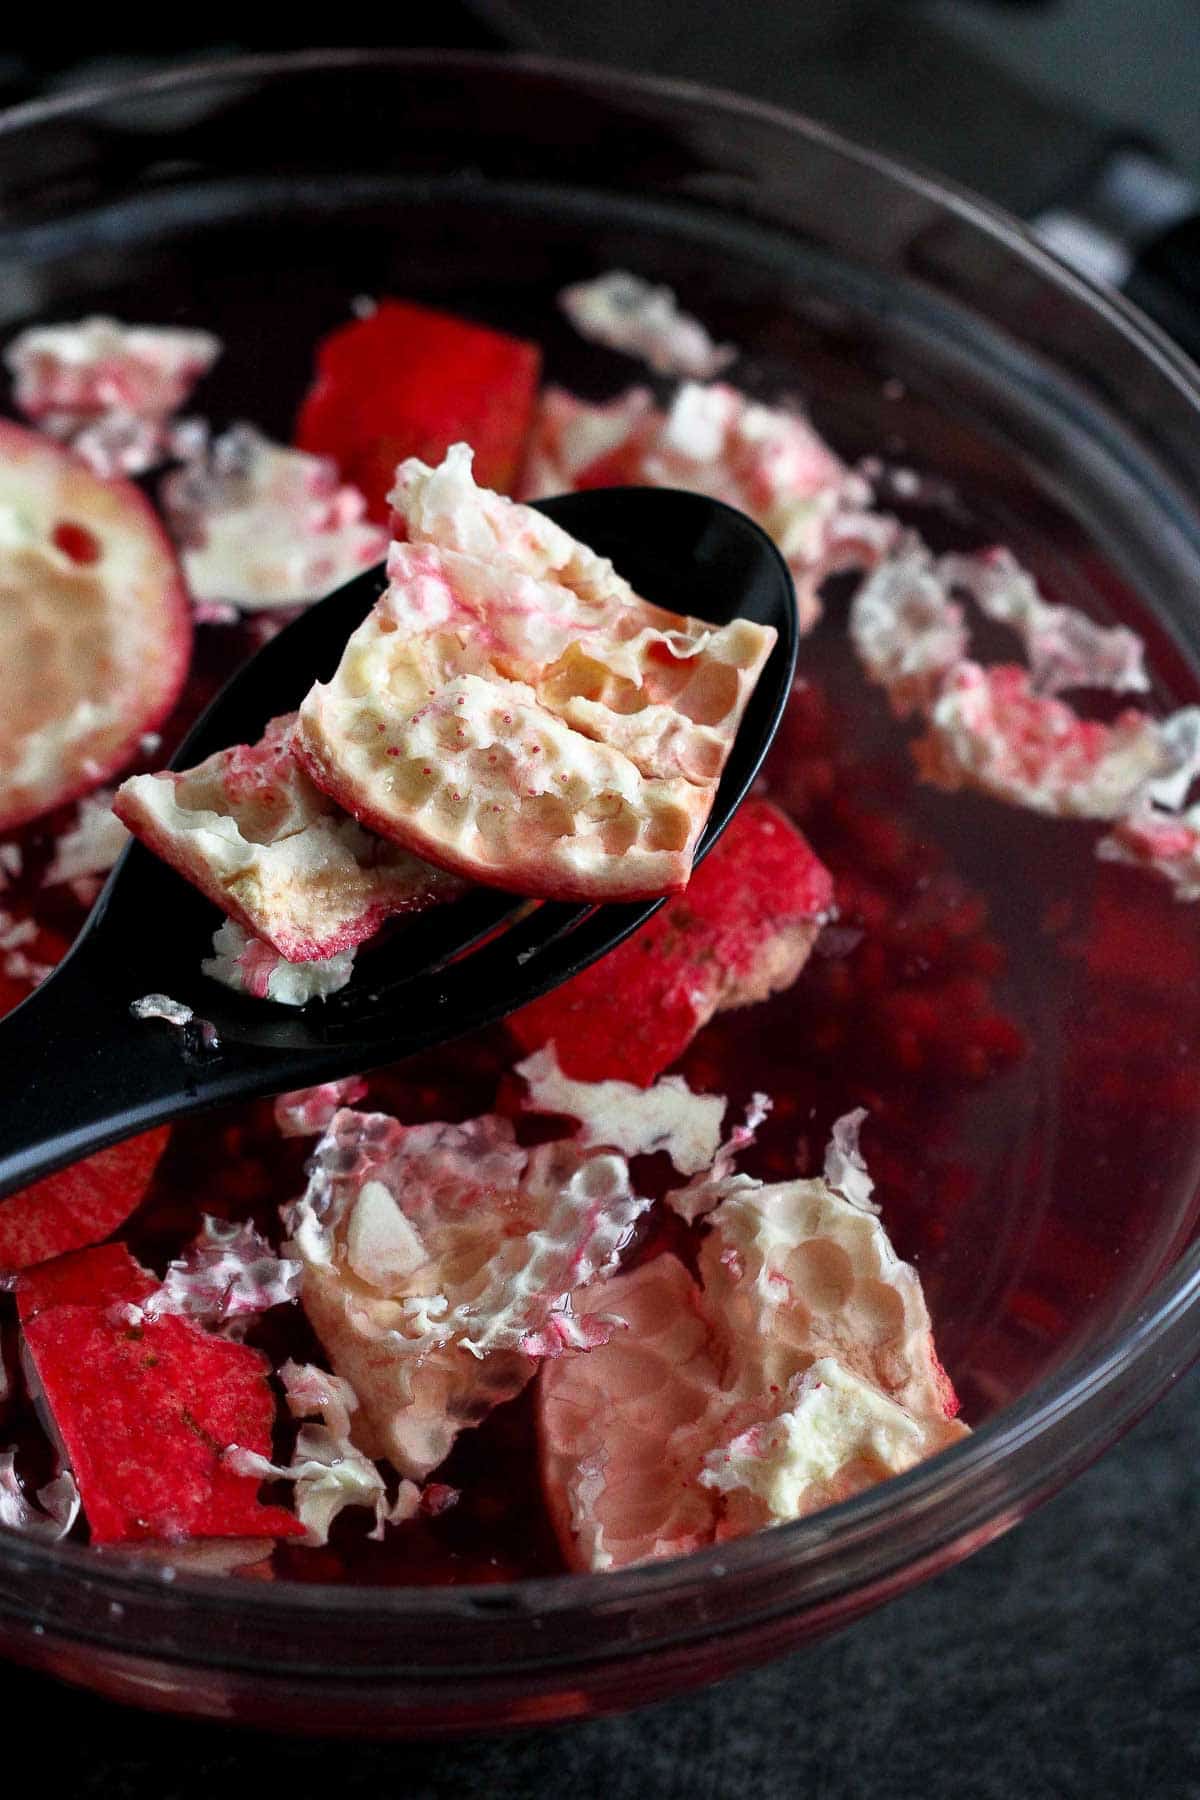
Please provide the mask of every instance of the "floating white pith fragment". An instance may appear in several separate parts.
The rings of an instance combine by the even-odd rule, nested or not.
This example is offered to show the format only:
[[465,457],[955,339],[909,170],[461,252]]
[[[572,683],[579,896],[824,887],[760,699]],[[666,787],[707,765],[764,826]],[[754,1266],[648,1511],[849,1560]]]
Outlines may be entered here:
[[1200,901],[1200,805],[1177,814],[1148,805],[1142,805],[1116,822],[1113,828],[1097,845],[1097,854],[1102,860],[1126,865],[1156,874],[1166,880],[1180,902]]
[[908,536],[896,554],[886,559],[865,579],[852,600],[849,635],[869,678],[885,689],[895,714],[902,718],[933,703],[944,677],[966,655],[968,640],[961,607],[950,598],[945,583],[938,577],[932,556],[915,536]]
[[180,1258],[169,1263],[161,1287],[141,1304],[149,1315],[178,1314],[213,1329],[236,1324],[297,1298],[302,1274],[300,1262],[279,1257],[250,1221],[225,1221],[205,1214],[200,1233]]
[[792,570],[804,630],[819,617],[818,586],[836,569],[871,567],[892,548],[901,533],[895,521],[869,511],[872,490],[862,477],[846,468],[799,413],[755,402],[728,385],[687,382],[679,390],[666,413],[657,410],[649,393],[639,388],[596,406],[551,386],[542,393],[526,465],[522,498],[535,499],[583,486],[633,484],[682,488],[710,495],[747,513],[773,537]]
[[830,1189],[855,1206],[872,1213],[879,1213],[880,1207],[871,1197],[875,1187],[860,1149],[859,1138],[861,1127],[868,1115],[866,1108],[857,1108],[834,1121],[824,1160],[824,1179]]
[[560,1071],[552,1042],[515,1066],[529,1087],[524,1106],[533,1112],[565,1115],[581,1122],[576,1141],[585,1147],[604,1147],[621,1151],[627,1157],[665,1152],[678,1172],[690,1176],[710,1168],[720,1145],[720,1128],[727,1104],[722,1096],[694,1094],[682,1076],[666,1076],[647,1089],[617,1080],[590,1082],[571,1079]]
[[[922,715],[926,731],[911,747],[923,779],[948,790],[974,788],[1000,800],[1050,815],[1122,821],[1100,852],[1105,858],[1155,864],[1149,841],[1158,834],[1157,810],[1181,807],[1200,768],[1200,709],[1188,707],[1161,721],[1129,708],[1108,725],[1083,718],[1055,695],[1072,687],[1138,692],[1148,687],[1142,641],[1126,627],[1101,625],[1075,609],[1044,602],[1031,575],[1004,549],[935,558],[917,536],[909,533],[898,550],[863,582],[851,605],[850,636],[868,676],[886,690],[897,716]],[[1031,666],[982,665],[972,659],[959,596],[970,599],[988,619],[1011,628],[1022,640]]]
[[40,422],[45,430],[68,441],[71,448],[102,480],[142,475],[170,461],[186,461],[201,454],[207,441],[207,425],[199,419],[173,420],[113,411],[79,425],[73,416],[51,416]]
[[559,296],[560,307],[582,337],[639,358],[658,374],[705,380],[712,378],[736,358],[734,346],[716,344],[700,322],[681,312],[675,295],[669,287],[658,287],[628,272],[615,271],[563,289]]
[[1159,726],[1161,739],[1171,766],[1166,774],[1149,782],[1139,799],[1142,803],[1173,812],[1179,812],[1185,805],[1200,769],[1200,707],[1190,706],[1178,710],[1161,721]]
[[39,934],[39,927],[31,917],[16,922],[7,913],[0,911],[0,950],[7,951],[17,949],[36,940]]
[[1141,640],[1125,626],[1102,626],[1075,608],[1044,602],[1033,578],[1006,548],[997,547],[975,555],[948,554],[937,561],[937,577],[946,588],[967,594],[987,617],[1014,630],[1022,640],[1029,665],[1031,685],[1037,693],[1050,694],[1077,688],[1107,689],[1116,692],[1145,692],[1149,686]]
[[1142,641],[1124,626],[1102,626],[1074,608],[1044,602],[1033,578],[1007,550],[998,547],[976,554],[948,554],[936,559],[916,534],[908,533],[897,548],[861,586],[851,606],[851,639],[870,678],[885,689],[899,717],[931,708],[945,678],[968,657],[969,640],[959,596],[970,598],[987,618],[1011,628],[1021,639],[1029,662],[1031,692],[1044,697],[1072,688],[1095,688],[1127,693],[1147,690]]
[[748,1103],[745,1118],[719,1146],[710,1166],[698,1173],[683,1187],[669,1191],[664,1197],[665,1203],[689,1224],[693,1224],[741,1186],[752,1185],[751,1178],[735,1173],[736,1158],[755,1143],[758,1130],[771,1111],[772,1101],[765,1093],[755,1092]]
[[149,994],[131,1002],[130,1015],[139,1020],[159,1019],[175,1027],[185,1027],[195,1017],[192,1008],[163,994]]
[[129,840],[128,830],[111,811],[113,795],[110,790],[102,790],[79,801],[76,824],[56,840],[54,857],[43,878],[44,885],[56,885],[105,874],[110,870]]
[[1200,768],[1200,708],[1188,706],[1161,722],[1160,735],[1175,765],[1168,773],[1147,783],[1125,815],[1116,820],[1111,831],[1096,845],[1097,856],[1102,860],[1139,868],[1164,878],[1180,902],[1200,901],[1200,805],[1185,806]]
[[357,489],[341,483],[332,460],[276,445],[251,426],[242,423],[215,440],[200,457],[164,478],[161,490],[163,508],[180,546],[188,586],[197,603],[231,603],[245,610],[304,604],[322,597],[384,558],[388,534],[365,518],[366,502]]
[[220,341],[207,332],[164,327],[127,326],[109,318],[95,316],[73,324],[34,327],[18,335],[5,349],[4,360],[13,377],[15,404],[44,431],[70,445],[102,478],[143,473],[165,459],[190,453],[203,427],[196,421],[173,425],[170,419],[220,354]]
[[17,949],[6,954],[1,965],[5,976],[11,980],[28,982],[31,987],[37,987],[52,971],[53,965],[41,962],[26,955],[23,950]]
[[207,332],[164,327],[128,326],[108,317],[93,316],[73,324],[37,326],[20,333],[4,350],[4,360],[14,379],[14,397],[20,410],[39,421],[49,414],[97,415],[115,411],[155,417],[170,414],[182,406],[196,380],[213,364],[222,349],[219,340]]
[[367,1085],[363,1077],[354,1076],[279,1095],[274,1102],[275,1123],[281,1134],[286,1137],[307,1136],[319,1137],[328,1129],[336,1112],[341,1108],[354,1106],[367,1093]]
[[416,1515],[420,1493],[410,1481],[401,1481],[395,1502],[388,1502],[386,1482],[377,1467],[350,1441],[351,1415],[358,1410],[358,1400],[350,1383],[310,1365],[287,1362],[280,1371],[293,1417],[320,1414],[322,1423],[301,1425],[289,1464],[281,1466],[256,1453],[231,1445],[224,1458],[238,1473],[290,1480],[295,1483],[295,1511],[312,1545],[326,1544],[333,1521],[349,1506],[363,1506],[375,1512],[375,1524],[369,1535],[381,1540],[387,1524],[404,1522]]
[[273,947],[251,936],[233,920],[228,920],[213,934],[213,956],[201,962],[202,973],[234,990],[286,1005],[302,1006],[317,998],[324,998],[344,988],[353,976],[354,948],[318,961],[287,962]]
[[813,1499],[827,1504],[826,1493],[852,1464],[863,1464],[876,1480],[912,1468],[928,1451],[922,1426],[909,1412],[831,1357],[822,1357],[788,1384],[788,1404],[775,1417],[753,1426],[708,1453],[698,1479],[702,1485],[727,1494],[742,1488],[762,1502],[773,1524],[795,1519],[812,1508]]
[[575,1327],[575,1293],[612,1267],[648,1202],[631,1193],[625,1161],[566,1142],[521,1149],[507,1120],[488,1116],[458,1125],[405,1126],[386,1116],[340,1111],[311,1161],[306,1194],[284,1213],[294,1252],[306,1262],[302,1301],[334,1367],[352,1382],[364,1406],[359,1441],[419,1480],[444,1458],[458,1431],[522,1389],[540,1357],[609,1333],[605,1322]]
[[950,671],[928,713],[925,733],[912,747],[922,777],[948,791],[973,787],[995,798],[1052,816],[1112,819],[1127,811],[1147,783],[1171,772],[1174,761],[1157,722],[1141,712],[1126,710],[1110,725],[1084,720],[1062,701],[1034,693],[1026,670],[1008,664],[987,667],[964,659]]

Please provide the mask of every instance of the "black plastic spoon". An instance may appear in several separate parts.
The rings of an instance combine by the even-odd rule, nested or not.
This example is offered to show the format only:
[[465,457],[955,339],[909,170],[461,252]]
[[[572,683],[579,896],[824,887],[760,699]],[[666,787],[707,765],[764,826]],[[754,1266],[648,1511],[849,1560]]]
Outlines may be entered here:
[[[370,1069],[490,1023],[560,983],[609,950],[653,913],[661,902],[585,906],[555,902],[534,905],[496,890],[477,889],[463,900],[420,917],[360,954],[352,981],[340,993],[297,1010],[236,994],[201,973],[220,914],[198,892],[138,843],[124,851],[69,957],[29,998],[0,1024],[0,1196],[79,1158],[162,1121],[221,1102],[279,1092]],[[613,562],[639,592],[659,604],[721,625],[739,615],[776,628],[779,637],[738,733],[698,855],[709,850],[751,785],[780,721],[794,672],[799,630],[790,573],[770,539],[745,516],[716,501],[677,491],[613,488],[543,502],[539,509]],[[259,651],[221,691],[179,749],[171,766],[182,769],[231,744],[256,740],[270,717],[296,708],[315,679],[326,679],[385,584],[382,567],[357,578],[312,608]],[[131,1002],[156,992],[192,1008],[196,1020],[182,1028],[131,1016]]]

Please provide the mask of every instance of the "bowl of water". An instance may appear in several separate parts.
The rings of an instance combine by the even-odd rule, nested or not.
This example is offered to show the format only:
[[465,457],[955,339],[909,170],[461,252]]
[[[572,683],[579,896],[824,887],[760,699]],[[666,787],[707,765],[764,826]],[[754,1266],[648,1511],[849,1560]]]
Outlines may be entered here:
[[[697,1081],[784,1094],[762,1154],[822,1136],[851,1096],[871,1095],[875,1174],[893,1242],[918,1268],[971,1435],[926,1465],[811,1518],[676,1560],[597,1576],[564,1572],[540,1503],[531,1417],[517,1405],[460,1451],[479,1502],[413,1552],[276,1569],[270,1582],[118,1562],[79,1545],[0,1540],[0,1650],[126,1701],[289,1729],[413,1736],[572,1718],[656,1699],[824,1636],[1003,1532],[1097,1456],[1184,1370],[1200,1345],[1200,1254],[1195,1247],[1200,1128],[1200,932],[1165,885],[1095,859],[1095,826],[1035,816],[917,782],[904,733],[858,669],[846,638],[847,583],[833,580],[766,774],[767,788],[877,923],[878,953],[846,940],[839,957],[815,957],[794,989],[703,1033],[682,1065]],[[399,294],[538,341],[551,379],[596,400],[629,383],[629,364],[573,335],[555,303],[562,287],[617,266],[670,285],[721,341],[741,346],[738,383],[763,399],[798,401],[840,456],[903,470],[888,504],[938,551],[1008,544],[1055,598],[1133,627],[1146,643],[1156,711],[1200,698],[1200,375],[1121,300],[1088,287],[985,204],[782,112],[697,88],[534,60],[372,50],[226,62],[20,108],[0,120],[0,334],[92,313],[213,330],[227,347],[206,391],[214,417],[251,419],[286,442],[318,342],[362,295]],[[136,1247],[149,1256],[218,1179],[255,1185],[255,1202],[288,1199],[298,1175],[252,1107],[183,1124]],[[485,1091],[495,1075],[495,1044],[485,1035],[391,1074],[397,1094]],[[238,627],[202,635],[181,722],[245,656],[251,639]]]

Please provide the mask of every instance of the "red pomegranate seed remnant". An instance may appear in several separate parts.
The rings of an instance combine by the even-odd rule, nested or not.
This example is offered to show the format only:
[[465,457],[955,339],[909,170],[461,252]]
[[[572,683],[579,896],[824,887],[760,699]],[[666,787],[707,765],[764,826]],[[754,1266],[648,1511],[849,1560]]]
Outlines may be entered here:
[[212,1336],[178,1316],[150,1317],[140,1307],[159,1284],[121,1245],[79,1252],[21,1277],[16,1289],[19,1314],[30,1356],[80,1490],[93,1543],[198,1537],[295,1536],[303,1529],[287,1510],[259,1503],[257,1478],[237,1475],[222,1458],[232,1443],[269,1455],[275,1411],[266,1357],[244,1345]]
[[98,561],[101,555],[101,547],[95,535],[87,528],[73,521],[62,521],[52,530],[52,543],[73,562],[83,565],[89,565]]
[[[808,1040],[831,1056],[851,1046],[865,1082],[926,1081],[931,1077],[975,1084],[1024,1055],[1025,1035],[998,1007],[992,989],[1005,964],[1002,949],[989,932],[985,899],[947,869],[945,853],[905,820],[907,796],[844,738],[835,712],[819,687],[799,682],[768,770],[774,788],[817,845],[834,878],[837,922],[804,975],[803,1017]],[[852,1094],[867,1103],[867,1092],[856,1085]]]

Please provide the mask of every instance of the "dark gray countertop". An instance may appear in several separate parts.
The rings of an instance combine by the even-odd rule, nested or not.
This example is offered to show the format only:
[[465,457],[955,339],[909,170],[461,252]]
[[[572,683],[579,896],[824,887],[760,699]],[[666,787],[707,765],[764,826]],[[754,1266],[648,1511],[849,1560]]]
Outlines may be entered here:
[[289,1742],[129,1713],[21,1672],[4,1676],[5,1717],[11,1721],[41,1716],[52,1724],[52,1791],[75,1800],[205,1800],[277,1793],[289,1800],[475,1800],[592,1800],[742,1800],[1075,1800],[1184,1800],[1200,1795],[1200,1482],[1200,1374],[1193,1373],[1112,1453],[1026,1524],[954,1570],[814,1649],[696,1694],[630,1716],[513,1737],[476,1738],[447,1746]]

